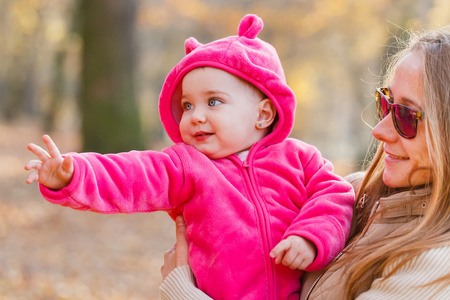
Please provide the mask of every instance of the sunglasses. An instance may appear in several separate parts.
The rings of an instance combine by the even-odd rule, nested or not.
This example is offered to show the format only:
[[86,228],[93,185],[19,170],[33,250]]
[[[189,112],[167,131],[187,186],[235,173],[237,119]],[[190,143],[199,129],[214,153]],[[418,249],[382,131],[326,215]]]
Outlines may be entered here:
[[409,139],[413,139],[417,134],[417,130],[418,120],[426,114],[422,111],[418,111],[407,106],[400,104],[395,104],[389,101],[389,92],[387,88],[377,88],[375,96],[378,115],[380,121],[384,119],[391,111],[394,126],[399,135],[405,138]]

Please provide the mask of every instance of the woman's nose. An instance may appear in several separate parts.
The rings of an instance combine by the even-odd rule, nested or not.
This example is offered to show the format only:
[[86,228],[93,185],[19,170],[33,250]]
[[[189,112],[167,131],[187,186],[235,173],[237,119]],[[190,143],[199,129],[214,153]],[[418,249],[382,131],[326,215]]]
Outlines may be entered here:
[[390,112],[387,116],[380,121],[378,123],[373,129],[372,132],[372,136],[379,141],[386,142],[391,142],[400,136],[399,135],[394,126],[392,118],[392,112]]

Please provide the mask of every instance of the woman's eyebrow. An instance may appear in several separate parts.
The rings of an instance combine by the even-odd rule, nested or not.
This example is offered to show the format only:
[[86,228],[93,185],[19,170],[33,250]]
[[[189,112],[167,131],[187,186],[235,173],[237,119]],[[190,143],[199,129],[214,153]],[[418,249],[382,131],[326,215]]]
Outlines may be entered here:
[[[411,106],[418,109],[422,111],[423,109],[417,102],[417,101],[412,100],[408,98],[403,97],[399,99],[402,100],[403,104],[407,106]],[[391,99],[392,99],[393,103],[395,103],[394,100],[396,99],[390,87],[388,87],[389,94]]]

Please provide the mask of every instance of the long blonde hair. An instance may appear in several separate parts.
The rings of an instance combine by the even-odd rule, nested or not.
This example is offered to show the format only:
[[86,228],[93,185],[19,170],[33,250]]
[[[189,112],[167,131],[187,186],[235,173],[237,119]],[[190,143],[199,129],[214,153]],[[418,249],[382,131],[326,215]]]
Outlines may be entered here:
[[[450,72],[450,25],[433,31],[410,32],[410,38],[403,49],[391,58],[386,76],[383,84],[387,85],[391,82],[399,62],[403,57],[412,52],[421,56],[423,60],[423,81],[426,116],[424,120],[426,137],[432,169],[432,181],[426,185],[430,188],[430,200],[426,213],[419,221],[417,226],[407,234],[386,237],[381,240],[357,249],[350,248],[346,256],[341,259],[337,264],[346,268],[346,294],[349,299],[355,298],[361,286],[368,286],[375,278],[380,277],[387,265],[398,263],[387,276],[391,276],[413,258],[427,250],[433,248],[450,245]],[[381,142],[359,189],[356,200],[365,196],[365,207],[372,207],[380,197],[392,194],[399,191],[388,187],[383,183],[384,161],[385,154]],[[352,230],[353,240],[360,238],[361,234],[374,218],[369,219],[369,208],[354,223]],[[450,282],[450,274],[437,281]]]

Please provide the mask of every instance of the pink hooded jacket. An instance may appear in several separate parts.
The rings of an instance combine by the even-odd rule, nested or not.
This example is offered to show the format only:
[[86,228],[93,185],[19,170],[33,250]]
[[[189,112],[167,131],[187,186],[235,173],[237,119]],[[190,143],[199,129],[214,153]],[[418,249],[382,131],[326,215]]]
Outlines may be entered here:
[[[238,36],[232,36],[203,45],[191,37],[186,42],[186,55],[168,75],[160,96],[160,116],[168,134],[176,144],[160,152],[148,151],[103,155],[92,153],[74,154],[74,175],[70,185],[56,192],[40,185],[41,194],[50,202],[80,210],[88,210],[105,214],[167,211],[172,217],[183,213],[187,226],[186,236],[189,242],[190,263],[197,280],[198,287],[215,299],[299,299],[301,271],[274,264],[268,253],[279,241],[291,235],[302,236],[312,241],[317,246],[317,257],[307,270],[313,271],[325,267],[344,246],[349,233],[354,195],[351,185],[333,173],[332,164],[323,158],[316,148],[301,141],[288,138],[294,124],[295,96],[287,85],[278,55],[273,47],[256,37],[264,25],[256,15],[246,15],[238,27]],[[252,146],[246,160],[242,162],[235,154],[213,161],[192,147],[183,143],[178,126],[181,114],[180,104],[181,80],[186,73],[199,66],[215,67],[227,71],[252,83],[271,99],[277,110],[277,123],[270,134]]]

